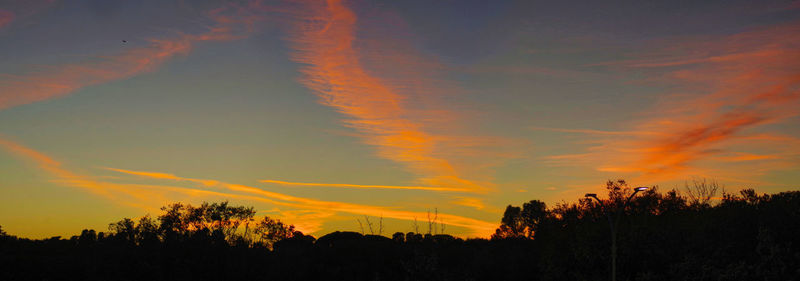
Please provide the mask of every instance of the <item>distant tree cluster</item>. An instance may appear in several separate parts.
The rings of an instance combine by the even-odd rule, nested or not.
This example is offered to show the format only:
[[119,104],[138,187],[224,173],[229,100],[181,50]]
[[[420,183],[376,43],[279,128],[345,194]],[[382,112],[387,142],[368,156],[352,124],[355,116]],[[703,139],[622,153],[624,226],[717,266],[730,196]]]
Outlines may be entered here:
[[32,240],[10,236],[0,230],[0,265],[11,270],[0,270],[0,280],[230,280],[231,272],[248,271],[259,266],[258,260],[249,258],[263,256],[278,241],[291,238],[300,239],[315,239],[296,230],[293,226],[265,216],[259,220],[255,219],[255,210],[251,207],[232,206],[226,202],[194,206],[177,203],[160,208],[164,213],[155,219],[145,216],[136,221],[127,217],[108,226],[109,232],[97,232],[93,230],[83,230],[81,234],[67,239],[57,237],[41,240]]
[[610,237],[609,214],[614,218],[616,210],[620,211],[617,234],[618,246],[618,280],[800,280],[800,192],[796,191],[759,195],[752,189],[741,190],[738,195],[722,192],[722,197],[713,198],[720,186],[714,181],[696,180],[686,186],[685,195],[674,189],[662,194],[654,187],[636,196],[626,206],[625,201],[633,191],[624,180],[607,182],[608,198],[599,203],[584,197],[575,203],[562,203],[548,209],[542,201],[532,200],[521,207],[507,206],[501,225],[491,239],[531,239],[535,242],[539,259],[537,276],[543,280],[609,280]]
[[0,280],[609,280],[609,235],[608,215],[619,212],[618,241],[618,280],[800,280],[800,191],[765,195],[746,188],[736,195],[723,192],[721,197],[713,197],[719,187],[715,182],[695,181],[683,192],[672,190],[662,194],[654,187],[625,203],[632,191],[624,181],[608,181],[608,198],[598,203],[584,198],[572,203],[562,203],[550,208],[535,199],[519,207],[508,206],[492,239],[463,239],[436,233],[399,232],[389,237],[351,232],[334,232],[316,239],[295,230],[293,226],[265,217],[257,221],[253,208],[232,206],[225,202],[197,206],[174,204],[162,208],[163,214],[154,219],[148,216],[136,220],[124,219],[111,224],[107,233],[86,230],[70,239],[53,238],[33,240],[11,236],[0,230]]
[[[174,243],[179,243],[183,241],[205,241],[215,244],[225,244],[233,246],[264,247],[271,249],[273,244],[277,241],[297,236],[303,236],[302,232],[295,230],[294,225],[286,225],[280,221],[265,216],[260,220],[255,219],[255,211],[252,207],[232,206],[226,201],[221,203],[204,203],[199,206],[185,205],[178,203],[169,205],[161,208],[164,213],[155,220],[148,215],[141,218],[136,222],[128,217],[110,225],[108,235],[100,235],[100,239],[105,238],[119,240],[136,245],[159,243],[165,242]],[[94,230],[85,230],[78,239],[85,235],[94,238]]]

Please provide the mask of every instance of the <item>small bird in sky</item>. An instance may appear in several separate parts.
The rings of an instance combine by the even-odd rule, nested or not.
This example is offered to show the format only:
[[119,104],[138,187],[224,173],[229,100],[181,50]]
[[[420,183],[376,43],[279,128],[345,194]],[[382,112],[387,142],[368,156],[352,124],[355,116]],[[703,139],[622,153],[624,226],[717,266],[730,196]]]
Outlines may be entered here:
[[127,43],[127,40],[122,40],[123,43]]

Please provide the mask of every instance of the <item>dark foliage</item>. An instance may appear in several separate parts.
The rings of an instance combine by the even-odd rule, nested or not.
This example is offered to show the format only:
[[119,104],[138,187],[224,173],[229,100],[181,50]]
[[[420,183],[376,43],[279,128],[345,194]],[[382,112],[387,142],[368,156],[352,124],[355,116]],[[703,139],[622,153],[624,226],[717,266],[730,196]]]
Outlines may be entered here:
[[713,194],[697,189],[687,198],[674,190],[661,194],[654,188],[639,194],[626,205],[625,200],[632,192],[623,181],[608,182],[609,196],[601,204],[584,199],[548,208],[543,202],[533,200],[520,207],[509,206],[495,235],[490,239],[462,239],[443,234],[395,233],[391,238],[350,232],[334,232],[316,239],[294,230],[293,226],[266,217],[257,221],[252,208],[228,206],[227,202],[197,206],[174,204],[163,208],[164,214],[154,219],[146,216],[137,220],[125,219],[110,225],[107,233],[87,230],[69,239],[54,238],[33,240],[11,236],[0,230],[0,280],[609,280],[610,235],[607,215],[619,210],[618,243],[618,280],[800,280],[800,192],[795,191],[769,195],[758,195],[752,190],[742,190],[739,195],[723,194],[722,200],[709,200]]
[[537,279],[546,280],[610,280],[610,239],[609,213],[614,221],[618,220],[617,237],[618,245],[617,280],[800,280],[800,192],[796,191],[767,195],[758,195],[751,189],[741,190],[740,195],[724,194],[717,205],[709,204],[717,184],[698,180],[686,190],[690,195],[684,198],[676,189],[663,194],[652,188],[635,197],[626,206],[625,201],[632,191],[623,180],[607,182],[608,198],[598,203],[585,198],[571,204],[564,203],[543,211],[544,203],[534,200],[520,207],[508,206],[501,225],[492,239],[506,239],[520,237],[533,239],[537,248],[536,254],[539,258]]

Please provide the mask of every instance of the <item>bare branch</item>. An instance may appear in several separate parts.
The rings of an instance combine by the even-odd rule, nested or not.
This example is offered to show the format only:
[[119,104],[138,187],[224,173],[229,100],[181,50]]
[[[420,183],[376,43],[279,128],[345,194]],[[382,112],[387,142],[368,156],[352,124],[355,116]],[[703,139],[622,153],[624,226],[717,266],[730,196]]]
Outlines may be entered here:
[[692,185],[690,186],[688,182],[685,182],[685,190],[687,191],[690,205],[699,206],[707,206],[716,193],[720,186],[716,181],[712,180],[696,178],[692,180]]
[[383,229],[383,225],[382,220],[383,222],[383,218],[381,215],[379,222],[379,230],[378,235],[382,235]]
[[373,235],[375,234],[372,223],[370,222],[369,217],[365,215],[365,220],[367,224],[370,231],[370,234]]

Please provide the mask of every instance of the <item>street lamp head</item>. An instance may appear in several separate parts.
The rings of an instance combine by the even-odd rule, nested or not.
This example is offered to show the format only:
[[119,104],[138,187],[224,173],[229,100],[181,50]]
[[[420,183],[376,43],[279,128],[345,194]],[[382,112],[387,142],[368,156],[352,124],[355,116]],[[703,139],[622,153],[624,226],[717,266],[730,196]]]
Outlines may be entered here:
[[636,187],[635,190],[638,191],[644,191],[650,188],[648,187]]
[[585,197],[595,197],[595,198],[598,196],[594,193],[587,193],[586,192]]

